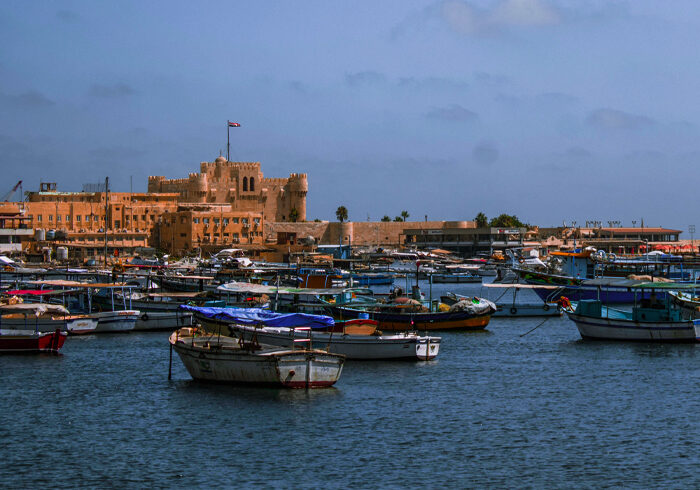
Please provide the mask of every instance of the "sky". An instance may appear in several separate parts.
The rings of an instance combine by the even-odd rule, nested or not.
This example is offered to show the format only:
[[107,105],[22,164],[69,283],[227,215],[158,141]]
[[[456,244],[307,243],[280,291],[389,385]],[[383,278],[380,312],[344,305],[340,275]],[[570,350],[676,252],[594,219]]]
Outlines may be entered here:
[[334,219],[337,206],[345,205],[352,221],[376,220],[408,211],[410,220],[472,219],[480,211],[490,217],[513,213],[525,222],[545,226],[613,220],[626,225],[664,226],[686,231],[698,223],[700,160],[700,66],[696,54],[700,39],[700,3],[695,1],[414,0],[273,2],[187,1],[8,1],[0,3],[0,164],[3,172],[0,196],[22,179],[24,190],[38,190],[40,181],[57,182],[59,190],[82,190],[82,184],[102,182],[108,175],[114,191],[145,191],[149,174],[182,179],[226,150],[226,120],[242,124],[231,131],[231,161],[260,161],[265,177],[285,177],[294,172],[308,172],[307,219]]

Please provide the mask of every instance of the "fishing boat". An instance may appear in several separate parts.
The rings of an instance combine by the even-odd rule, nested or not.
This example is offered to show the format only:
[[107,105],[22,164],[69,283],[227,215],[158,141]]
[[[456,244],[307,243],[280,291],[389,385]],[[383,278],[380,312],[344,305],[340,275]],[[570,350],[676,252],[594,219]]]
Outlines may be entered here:
[[430,311],[417,301],[413,302],[370,305],[361,307],[353,307],[337,306],[333,307],[333,316],[341,320],[366,318],[377,321],[380,329],[398,331],[423,330],[427,331],[455,329],[464,330],[484,330],[489,322],[492,314],[496,311],[496,306],[491,302],[482,298],[474,297],[459,302],[451,307],[449,311]]
[[689,290],[687,291],[669,291],[668,294],[673,304],[679,308],[684,319],[700,319],[700,297],[698,295],[696,290]]
[[[688,272],[682,270],[682,258],[672,256],[661,256],[649,254],[635,257],[618,257],[613,254],[606,254],[603,250],[585,249],[580,251],[568,252],[551,252],[551,261],[556,264],[556,272],[546,272],[523,267],[519,264],[514,264],[513,271],[517,273],[522,282],[535,285],[552,285],[561,287],[561,291],[555,291],[556,296],[552,296],[552,291],[543,288],[534,290],[545,302],[555,301],[559,296],[565,296],[573,300],[598,299],[602,288],[606,304],[631,304],[634,300],[634,293],[625,286],[621,287],[615,284],[607,285],[607,281],[627,278],[638,281],[670,281],[672,277],[690,278]],[[665,295],[665,291],[660,291],[661,298]]]
[[[600,300],[583,300],[576,302],[569,302],[567,298],[562,299],[564,310],[577,327],[583,339],[669,342],[694,342],[700,339],[700,325],[694,325],[692,320],[684,319],[680,310],[670,299],[668,295],[660,300],[656,292],[661,289],[681,289],[692,286],[680,284],[658,283],[645,283],[631,287],[640,299],[636,301],[631,311],[627,311],[607,306]],[[649,298],[641,293],[645,290],[650,291]]]
[[[51,331],[39,330],[40,326],[44,327],[46,323],[38,321],[39,317],[50,312],[64,313],[66,309],[61,307],[51,308],[55,305],[49,305],[34,303],[24,304],[0,305],[0,353],[57,353],[62,347],[67,336],[67,332],[62,332],[60,328],[55,328]],[[13,321],[22,316],[24,321],[20,322]]]
[[[137,320],[140,316],[140,311],[127,308],[124,298],[126,296],[125,291],[134,287],[124,283],[93,283],[64,280],[47,280],[45,281],[32,281],[32,283],[41,287],[59,287],[65,289],[57,291],[67,295],[79,292],[83,293],[71,308],[80,308],[88,317],[97,321],[97,326],[93,332],[97,333],[106,333],[127,332],[133,330]],[[93,302],[93,298],[98,295],[102,291],[103,296],[109,300],[103,305]],[[119,296],[115,297],[115,291],[120,291],[123,304],[118,304]],[[97,295],[92,294],[94,290],[98,290]]]
[[[3,313],[0,317],[0,328],[12,330],[33,330],[39,332],[52,332],[57,329],[72,335],[81,335],[94,333],[98,324],[96,319],[91,318],[87,315],[73,314],[62,305],[33,302],[22,302],[24,303],[2,305]],[[48,293],[40,295],[43,298],[55,292],[47,291],[21,290],[12,290],[12,296],[21,298],[29,296],[34,296],[38,293]]]
[[288,349],[265,345],[254,342],[244,342],[240,339],[219,334],[208,333],[192,327],[184,327],[172,333],[169,340],[172,349],[176,351],[188,372],[194,380],[217,382],[276,386],[290,388],[315,388],[332,386],[340,377],[345,359],[344,356],[314,349]]
[[404,332],[393,335],[384,335],[377,330],[377,322],[370,320],[355,320],[338,323],[328,316],[303,314],[281,314],[257,308],[203,308],[188,306],[181,306],[187,311],[194,313],[195,317],[202,327],[211,332],[222,332],[229,336],[249,341],[256,340],[264,344],[286,347],[291,347],[296,343],[308,338],[313,348],[326,348],[330,352],[344,355],[349,359],[398,359],[431,360],[438,355],[441,337],[420,336],[415,332]]

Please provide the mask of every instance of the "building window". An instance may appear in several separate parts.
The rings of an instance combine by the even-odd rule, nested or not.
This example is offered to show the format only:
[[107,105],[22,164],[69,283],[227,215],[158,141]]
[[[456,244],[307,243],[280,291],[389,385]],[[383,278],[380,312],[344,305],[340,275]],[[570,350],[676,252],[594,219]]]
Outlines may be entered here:
[[193,219],[193,223],[198,224],[200,220],[198,219],[200,218],[194,217]]
[[213,218],[214,224],[219,225],[220,221],[220,219],[218,218]]
[[250,180],[250,190],[251,192],[255,190],[255,182],[254,177],[251,177]]
[[224,218],[223,221],[224,226],[228,226],[229,224],[229,218]]
[[42,222],[43,216],[44,215],[39,215],[37,216],[37,220],[40,224]]
[[238,224],[239,222],[239,218],[232,218],[232,220],[234,224]]
[[77,222],[81,222],[81,215],[78,215],[76,216]]
[[180,237],[186,237],[186,233],[180,233]]
[[203,220],[202,220],[204,224],[209,224],[209,218],[203,218]]
[[52,222],[53,220],[53,215],[49,215],[48,218],[49,222]]
[[89,215],[85,215],[85,222],[89,222],[90,221],[90,217]]
[[248,181],[247,177],[244,177],[243,180],[243,190],[244,192],[248,191]]
[[254,223],[258,225],[260,224],[260,218],[254,218]]
[[56,221],[59,222],[61,222],[61,215],[57,215],[56,217]]
[[96,222],[98,221],[98,216],[96,215],[93,216],[93,221]]
[[70,222],[71,220],[70,215],[66,215],[66,222]]

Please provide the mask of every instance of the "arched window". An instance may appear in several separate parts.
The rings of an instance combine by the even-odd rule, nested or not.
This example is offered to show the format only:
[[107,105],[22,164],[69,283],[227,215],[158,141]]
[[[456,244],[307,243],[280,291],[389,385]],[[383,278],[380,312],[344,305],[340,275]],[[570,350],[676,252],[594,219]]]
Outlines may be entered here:
[[247,177],[244,177],[243,180],[243,190],[244,192],[248,191],[248,181]]
[[255,191],[255,182],[254,177],[251,177],[250,180],[250,190],[251,192]]

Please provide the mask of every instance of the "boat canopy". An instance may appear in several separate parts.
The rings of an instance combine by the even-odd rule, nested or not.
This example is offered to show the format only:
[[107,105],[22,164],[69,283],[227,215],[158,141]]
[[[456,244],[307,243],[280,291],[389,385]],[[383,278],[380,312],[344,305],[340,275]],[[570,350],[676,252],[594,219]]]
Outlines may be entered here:
[[335,324],[333,318],[328,316],[298,313],[282,314],[259,308],[244,308],[198,307],[186,305],[180,305],[180,309],[199,314],[211,319],[227,321],[247,325],[261,325],[273,327],[284,327],[288,328],[301,327],[309,327],[317,329],[331,327]]
[[4,312],[14,312],[33,313],[38,316],[47,313],[60,314],[67,315],[71,313],[63,306],[43,303],[20,303],[18,304],[14,304],[0,305],[0,309]]

